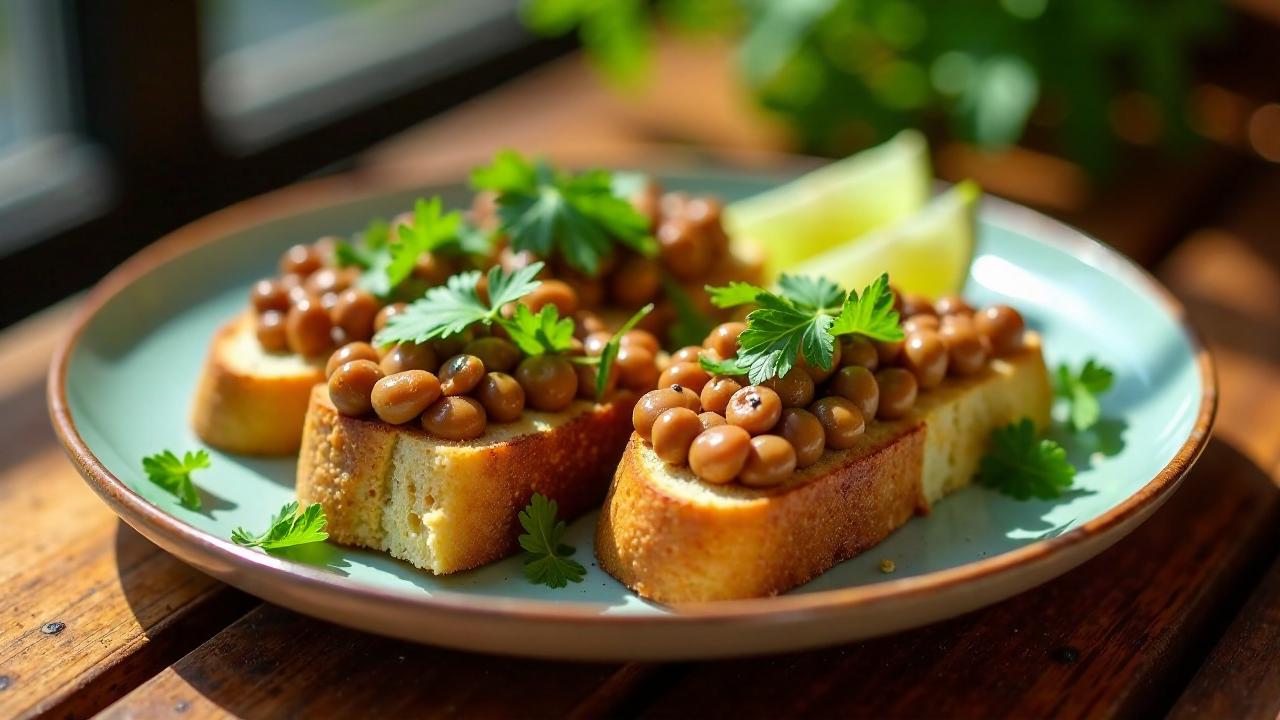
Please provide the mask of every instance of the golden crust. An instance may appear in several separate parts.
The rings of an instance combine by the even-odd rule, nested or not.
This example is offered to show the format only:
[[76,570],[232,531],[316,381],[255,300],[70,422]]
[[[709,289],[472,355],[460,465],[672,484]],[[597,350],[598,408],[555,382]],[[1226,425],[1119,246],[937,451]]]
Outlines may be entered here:
[[197,435],[207,444],[227,452],[252,455],[289,455],[297,452],[311,388],[324,380],[323,362],[306,360],[297,355],[267,354],[256,341],[253,315],[245,313],[223,326],[216,333],[200,376],[192,412],[192,425]]
[[836,564],[881,542],[915,513],[928,513],[931,502],[970,483],[992,429],[1027,416],[1042,427],[1048,423],[1051,393],[1037,338],[1032,337],[1026,350],[998,361],[977,377],[950,381],[921,398],[912,414],[900,421],[872,423],[858,445],[846,451],[824,453],[818,463],[796,473],[791,481],[774,489],[756,490],[736,485],[714,486],[698,481],[687,468],[665,465],[637,435],[630,440],[602,509],[595,545],[601,567],[643,597],[669,603],[757,597],[776,594],[808,581]]
[[517,515],[536,491],[558,501],[561,518],[572,519],[600,503],[631,430],[630,412],[636,397],[622,392],[603,405],[580,401],[563,413],[527,412],[518,422],[491,426],[480,440],[461,442],[439,440],[414,427],[341,416],[334,409],[322,385],[313,391],[306,418],[297,479],[298,498],[302,503],[320,502],[325,508],[330,536],[337,542],[382,550],[440,575],[483,565],[512,553],[520,530]]

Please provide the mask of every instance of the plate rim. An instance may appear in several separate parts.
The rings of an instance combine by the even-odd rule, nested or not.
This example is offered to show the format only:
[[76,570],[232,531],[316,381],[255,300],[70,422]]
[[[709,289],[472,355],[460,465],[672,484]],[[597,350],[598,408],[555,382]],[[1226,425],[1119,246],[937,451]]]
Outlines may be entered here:
[[[66,385],[70,359],[83,334],[102,309],[136,281],[180,257],[241,230],[330,205],[352,203],[394,193],[461,182],[451,170],[414,177],[373,178],[352,172],[306,181],[243,200],[191,222],[144,247],[96,283],[77,310],[69,331],[53,352],[45,391],[53,427],[70,459],[89,485],[124,521],[154,540],[153,532],[176,546],[226,565],[213,575],[238,586],[233,577],[270,590],[277,582],[340,596],[342,601],[395,611],[406,609],[462,618],[637,625],[796,619],[875,606],[952,589],[968,583],[998,580],[1017,570],[1043,565],[1061,552],[1098,539],[1164,502],[1207,446],[1217,410],[1219,397],[1214,360],[1180,302],[1152,274],[1098,239],[1072,226],[1016,203],[984,193],[979,212],[994,215],[1003,225],[1023,228],[1086,263],[1127,280],[1158,302],[1187,338],[1198,370],[1202,389],[1194,426],[1173,457],[1154,477],[1113,508],[1065,533],[987,558],[917,576],[860,586],[759,598],[665,605],[666,613],[608,614],[609,604],[482,596],[447,590],[424,594],[352,583],[340,576],[240,546],[186,523],[149,502],[108,470],[89,448],[72,420]],[[740,171],[782,177],[814,168],[822,159],[773,153],[718,153],[688,157],[656,150],[637,165],[656,172]],[[267,599],[286,603],[294,593],[286,589]],[[171,551],[191,563],[183,552]],[[761,167],[760,156],[770,161]]]

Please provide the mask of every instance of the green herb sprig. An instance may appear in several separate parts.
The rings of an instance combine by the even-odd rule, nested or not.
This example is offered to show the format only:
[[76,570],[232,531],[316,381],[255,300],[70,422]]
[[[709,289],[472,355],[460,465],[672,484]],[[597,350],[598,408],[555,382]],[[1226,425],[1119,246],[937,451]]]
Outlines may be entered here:
[[474,169],[470,180],[476,189],[496,191],[500,231],[507,235],[514,250],[531,252],[539,257],[549,258],[556,252],[572,267],[589,275],[596,275],[603,259],[612,255],[616,243],[650,257],[657,253],[657,245],[649,230],[649,221],[625,199],[615,194],[611,174],[600,169],[574,174],[556,170],[540,159],[532,162],[512,149],[498,152],[491,164]]
[[576,549],[561,542],[566,529],[566,522],[557,519],[558,507],[556,502],[539,493],[534,493],[527,507],[519,513],[518,520],[526,532],[518,537],[518,542],[526,553],[523,569],[527,580],[553,588],[563,588],[570,582],[582,582],[587,570],[578,562],[570,557]]
[[735,282],[723,287],[707,287],[712,303],[722,308],[754,303],[759,306],[747,315],[747,327],[739,339],[739,353],[735,359],[700,358],[701,365],[710,372],[727,375],[746,374],[753,385],[786,375],[801,358],[819,368],[829,370],[834,358],[835,337],[856,332],[875,340],[890,341],[903,339],[898,313],[893,308],[893,298],[887,274],[882,274],[859,294],[853,291],[846,293],[828,279],[782,275],[777,293],[747,283]]
[[1053,440],[1039,437],[1032,419],[1025,418],[1020,421],[995,430],[992,434],[990,450],[981,460],[978,477],[980,483],[1020,500],[1026,500],[1033,497],[1046,500],[1060,497],[1064,491],[1072,486],[1076,470],[1067,459],[1065,449]]
[[304,510],[300,511],[298,502],[294,501],[287,504],[272,518],[269,528],[264,533],[254,534],[241,527],[234,528],[231,538],[234,543],[247,547],[259,547],[265,550],[273,550],[305,544],[325,541],[329,534],[325,531],[327,520],[323,508],[319,503],[313,503]]
[[1056,396],[1066,399],[1069,406],[1069,419],[1072,426],[1077,432],[1083,432],[1093,427],[1101,419],[1101,408],[1098,396],[1109,390],[1114,382],[1114,372],[1090,357],[1078,371],[1074,371],[1065,363],[1058,366],[1055,377],[1054,390]]
[[149,480],[177,497],[181,505],[192,510],[200,510],[202,506],[199,492],[191,477],[194,471],[210,467],[210,456],[206,450],[190,451],[186,452],[181,459],[172,451],[165,450],[160,453],[142,458],[142,464]]

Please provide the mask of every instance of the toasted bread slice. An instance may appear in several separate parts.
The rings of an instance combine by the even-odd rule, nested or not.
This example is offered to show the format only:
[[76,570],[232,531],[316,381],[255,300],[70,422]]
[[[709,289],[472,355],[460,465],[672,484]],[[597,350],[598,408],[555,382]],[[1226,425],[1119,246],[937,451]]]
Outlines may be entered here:
[[299,355],[266,352],[256,338],[255,316],[246,312],[219,329],[215,335],[200,376],[192,414],[192,422],[196,433],[206,443],[223,451],[253,455],[287,455],[296,453],[299,447],[303,422],[312,388],[324,380],[324,359],[306,359]]
[[903,420],[871,423],[859,444],[849,450],[825,453],[817,463],[795,473],[793,480],[774,489],[752,489],[736,484],[717,486],[699,481],[688,468],[665,464],[639,436],[632,436],[607,497],[597,530],[596,551],[601,567],[645,598],[672,603],[769,596],[802,584],[844,560],[875,545],[917,513],[928,514],[932,503],[972,482],[993,429],[1028,416],[1042,428],[1048,423],[1052,395],[1038,339],[1032,337],[1021,352],[992,362],[977,376],[947,380],[942,386],[920,395],[916,408]]
[[631,410],[638,396],[619,391],[605,404],[577,401],[562,413],[527,411],[515,423],[491,424],[480,439],[459,442],[440,440],[411,425],[395,426],[373,419],[343,417],[333,408],[324,385],[315,387],[307,411],[297,475],[297,494],[303,504],[318,502],[324,507],[331,539],[344,544],[374,548],[440,575],[472,568],[500,559],[515,550],[519,527],[517,515],[536,491],[558,501],[560,517],[570,519],[600,504],[631,430]]

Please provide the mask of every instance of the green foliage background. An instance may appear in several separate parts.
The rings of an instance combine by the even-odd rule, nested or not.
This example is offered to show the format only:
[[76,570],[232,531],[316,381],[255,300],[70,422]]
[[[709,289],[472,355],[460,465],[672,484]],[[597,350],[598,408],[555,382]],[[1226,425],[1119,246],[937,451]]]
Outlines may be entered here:
[[1030,115],[1037,107],[1052,108],[1061,149],[1092,170],[1105,170],[1115,145],[1107,115],[1114,96],[1135,89],[1153,98],[1161,116],[1164,141],[1174,147],[1188,138],[1185,111],[1189,56],[1197,47],[1224,34],[1225,14],[1216,0],[931,0],[606,0],[524,0],[524,22],[540,34],[561,35],[576,31],[594,62],[615,83],[631,86],[644,80],[658,24],[681,31],[727,35],[737,41],[741,76],[762,105],[793,125],[808,150],[839,154],[908,126],[941,121],[952,135],[990,148],[1012,144],[1024,136]]

